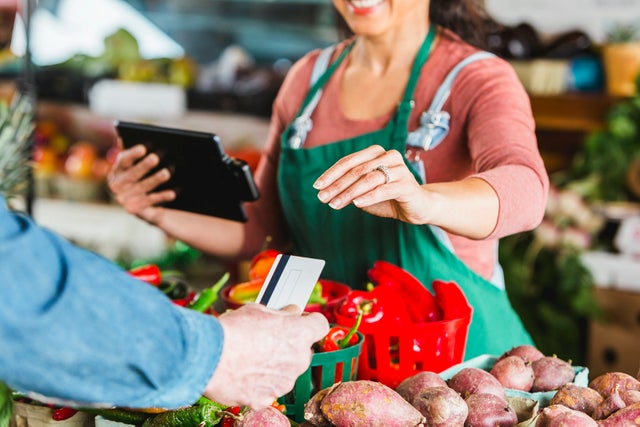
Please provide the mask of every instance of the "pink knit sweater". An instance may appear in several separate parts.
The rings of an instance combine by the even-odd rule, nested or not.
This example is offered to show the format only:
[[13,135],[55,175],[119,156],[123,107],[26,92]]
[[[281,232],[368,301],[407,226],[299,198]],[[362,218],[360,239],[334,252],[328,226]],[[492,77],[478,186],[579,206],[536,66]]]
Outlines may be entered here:
[[[469,65],[458,75],[444,109],[451,114],[450,132],[444,142],[422,155],[428,182],[455,181],[471,176],[482,178],[494,188],[499,198],[500,210],[497,224],[491,235],[482,240],[473,240],[450,234],[450,239],[457,255],[474,271],[486,278],[491,277],[496,260],[495,243],[500,237],[534,228],[541,221],[544,211],[549,183],[545,167],[538,151],[529,99],[511,66],[503,60],[496,58],[476,62]],[[255,253],[263,242],[266,234],[272,236],[274,245],[283,245],[288,241],[282,225],[276,181],[281,134],[295,117],[308,90],[311,71],[320,50],[314,50],[298,61],[289,72],[274,103],[270,132],[256,176],[261,192],[261,200],[247,207],[252,220],[248,225],[244,253]],[[306,148],[316,146],[374,131],[383,127],[395,112],[390,110],[385,116],[369,120],[352,120],[344,116],[339,104],[339,85],[347,60],[345,60],[325,87],[322,98],[312,117],[314,126],[305,143]],[[409,131],[417,127],[420,114],[427,109],[438,87],[448,72],[461,60],[477,50],[445,30],[424,66],[414,95],[416,104],[410,119]],[[344,48],[343,42],[336,51]]]

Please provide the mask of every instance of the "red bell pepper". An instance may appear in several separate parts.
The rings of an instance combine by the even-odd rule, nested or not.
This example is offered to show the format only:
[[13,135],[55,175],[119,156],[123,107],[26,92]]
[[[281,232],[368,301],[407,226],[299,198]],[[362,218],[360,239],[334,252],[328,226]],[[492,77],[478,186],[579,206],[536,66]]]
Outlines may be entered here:
[[249,280],[262,279],[266,278],[277,256],[282,253],[274,249],[265,249],[253,257],[250,264],[249,269]]
[[53,409],[52,415],[52,419],[56,421],[61,421],[66,420],[70,418],[74,415],[76,414],[77,410],[73,408],[69,407],[59,407],[61,408],[57,408]]
[[161,282],[162,274],[160,269],[157,265],[153,264],[148,264],[130,269],[128,272],[130,275],[150,284],[157,286],[159,286]]
[[356,319],[361,310],[363,314],[362,322],[368,324],[374,323],[386,325],[390,327],[396,327],[408,324],[411,321],[403,304],[398,304],[398,296],[395,291],[389,287],[376,287],[369,291],[353,290],[348,293],[345,299],[338,309],[339,314],[351,318]]
[[236,420],[238,420],[242,408],[239,406],[234,406],[228,407],[223,411],[223,416],[220,425],[222,427],[234,427],[236,424]]
[[396,294],[396,298],[403,302],[412,323],[421,323],[442,320],[442,311],[437,302],[434,296],[418,279],[402,268],[385,261],[376,261],[371,269],[368,270],[368,276],[376,285],[376,290],[385,287],[391,289]]
[[320,342],[320,349],[322,352],[326,352],[339,350],[355,344],[358,342],[358,336],[356,333],[361,323],[363,315],[362,310],[358,315],[355,324],[350,329],[339,325],[332,327],[324,338]]
[[384,315],[384,311],[382,306],[374,296],[370,292],[358,290],[351,290],[348,294],[338,309],[341,315],[353,318],[357,318],[359,313],[362,313],[362,321],[366,323],[372,323],[380,321]]
[[467,299],[460,287],[454,282],[447,282],[440,280],[434,280],[432,284],[439,306],[442,307],[443,315],[443,320],[449,320],[471,316],[472,312],[472,308],[469,304]]

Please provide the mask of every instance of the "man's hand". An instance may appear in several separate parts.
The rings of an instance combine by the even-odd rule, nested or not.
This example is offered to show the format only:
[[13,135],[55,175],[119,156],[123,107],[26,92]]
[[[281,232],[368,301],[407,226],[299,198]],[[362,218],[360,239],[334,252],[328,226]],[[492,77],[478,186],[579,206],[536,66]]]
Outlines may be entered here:
[[224,343],[219,364],[204,392],[205,396],[222,404],[246,406],[257,409],[271,405],[274,400],[292,390],[296,380],[309,366],[312,354],[311,346],[325,336],[329,328],[328,320],[319,313],[300,313],[299,308],[295,306],[289,306],[279,311],[270,310],[259,304],[247,304],[236,310],[226,312],[219,317],[224,333]]

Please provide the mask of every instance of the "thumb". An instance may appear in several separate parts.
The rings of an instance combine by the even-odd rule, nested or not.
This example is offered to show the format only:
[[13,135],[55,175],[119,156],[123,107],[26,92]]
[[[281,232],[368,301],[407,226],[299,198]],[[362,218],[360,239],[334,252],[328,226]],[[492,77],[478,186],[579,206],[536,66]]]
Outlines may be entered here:
[[292,314],[301,314],[303,310],[298,306],[294,304],[290,304],[279,310],[282,312]]

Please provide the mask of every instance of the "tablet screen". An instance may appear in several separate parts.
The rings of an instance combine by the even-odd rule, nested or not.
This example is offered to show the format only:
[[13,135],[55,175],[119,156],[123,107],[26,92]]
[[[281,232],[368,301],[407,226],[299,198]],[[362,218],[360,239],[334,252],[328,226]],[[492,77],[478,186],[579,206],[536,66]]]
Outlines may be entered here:
[[169,181],[156,188],[154,191],[172,189],[176,191],[176,197],[173,201],[162,204],[166,207],[238,221],[247,221],[243,203],[258,199],[258,192],[249,166],[244,162],[226,155],[218,137],[212,133],[170,128],[144,124],[119,121],[115,126],[125,148],[140,144],[146,145],[148,152],[154,152],[160,157],[160,163],[151,173],[166,167],[170,170],[172,175]]

